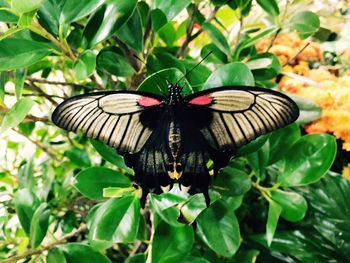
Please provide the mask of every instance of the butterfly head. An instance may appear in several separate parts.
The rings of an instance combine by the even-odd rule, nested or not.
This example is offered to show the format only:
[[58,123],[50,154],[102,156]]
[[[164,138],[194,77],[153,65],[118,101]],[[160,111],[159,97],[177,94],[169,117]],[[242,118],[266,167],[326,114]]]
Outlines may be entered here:
[[169,94],[168,102],[170,105],[174,105],[182,103],[182,94],[181,96],[182,87],[180,85],[176,84],[169,84],[168,88]]

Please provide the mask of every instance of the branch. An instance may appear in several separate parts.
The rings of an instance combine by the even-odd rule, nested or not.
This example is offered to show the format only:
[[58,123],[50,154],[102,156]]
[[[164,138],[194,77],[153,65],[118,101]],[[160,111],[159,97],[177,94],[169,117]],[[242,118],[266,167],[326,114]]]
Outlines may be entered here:
[[24,259],[35,255],[39,255],[43,253],[43,252],[51,249],[59,245],[66,243],[67,240],[81,233],[86,231],[86,229],[87,229],[85,224],[84,224],[79,227],[79,228],[72,232],[66,235],[65,235],[60,239],[46,246],[42,246],[41,248],[34,250],[35,249],[30,249],[23,253],[23,254],[11,257],[0,262],[3,263],[15,263],[22,259]]
[[50,95],[44,92],[41,88],[34,84],[34,82],[30,82],[30,84],[26,83],[25,84],[27,87],[32,89],[36,91],[41,95],[51,102],[53,105],[57,106],[58,104]]
[[[29,114],[25,117],[24,121],[32,121],[36,122],[37,121],[45,122],[49,122],[51,121],[47,118],[43,117],[39,117]],[[0,113],[6,113],[11,110],[4,106],[2,106],[0,104]]]
[[104,89],[99,87],[100,86],[94,87],[94,88],[87,85],[83,85],[70,82],[52,81],[45,79],[40,79],[29,77],[25,78],[31,82],[40,83],[42,83],[52,85],[53,85],[71,86],[84,89],[90,91],[96,89],[102,89],[100,90]]
[[296,57],[304,51],[310,44],[310,42],[306,43],[304,47],[299,50],[296,54],[285,63],[281,66],[284,67],[288,65],[295,59],[296,59]]
[[[21,96],[26,97],[41,97],[45,96],[43,94],[27,93],[23,94],[22,92]],[[64,99],[66,98],[58,95],[52,95],[46,94],[52,98],[55,98]],[[8,92],[5,92],[5,95],[14,96],[16,96],[16,94]]]
[[[192,23],[193,21],[194,13],[190,18],[186,32],[186,38],[181,47],[177,55],[177,57],[183,57],[187,48],[189,44],[203,32],[203,29],[199,29],[196,33],[192,35],[192,34],[194,23]],[[215,7],[212,11],[209,16],[206,20],[205,22],[210,22],[215,16],[219,8],[217,7]]]

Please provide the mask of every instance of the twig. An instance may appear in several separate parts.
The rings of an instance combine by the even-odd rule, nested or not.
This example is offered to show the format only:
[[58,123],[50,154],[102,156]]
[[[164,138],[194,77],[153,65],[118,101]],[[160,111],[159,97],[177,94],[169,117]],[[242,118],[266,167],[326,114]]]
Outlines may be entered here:
[[[191,23],[189,23],[186,32],[186,38],[179,50],[177,56],[178,57],[183,57],[187,48],[190,43],[191,42],[199,36],[203,31],[203,29],[202,28],[198,30],[195,34],[192,35],[192,32],[194,24],[193,23],[191,27]],[[206,22],[210,22],[215,16],[219,8],[217,7],[215,7],[212,11],[209,16],[206,20]],[[190,17],[192,18],[194,15]]]
[[283,29],[279,28],[274,35],[267,49],[266,48],[266,52],[270,52],[269,51],[272,47],[273,46],[275,41],[277,37],[281,31]]
[[58,104],[50,95],[44,92],[41,88],[34,84],[34,82],[30,82],[29,85],[26,81],[25,84],[27,87],[36,91],[48,100],[54,105],[57,106]]
[[285,63],[281,66],[284,67],[288,65],[295,59],[296,59],[296,57],[304,51],[310,44],[310,42],[306,43],[304,47],[299,50],[296,54]]
[[104,89],[102,86],[102,88],[98,85],[99,86],[95,87],[94,88],[87,85],[83,85],[70,82],[52,81],[44,79],[40,79],[29,77],[26,78],[26,79],[32,82],[38,83],[42,83],[52,85],[53,85],[71,86],[84,89],[90,91],[96,89]]
[[50,148],[38,141],[34,140],[28,136],[24,134],[20,131],[16,129],[12,128],[12,130],[26,138],[29,141],[34,144],[45,152],[53,159],[57,161],[61,161],[60,159],[56,157],[56,155]]
[[[26,97],[41,97],[45,96],[43,94],[27,93],[27,94],[25,93],[23,94],[21,94],[21,96]],[[52,95],[46,94],[49,96],[53,98],[65,99],[66,98],[58,95]],[[14,96],[17,94],[6,92],[5,93],[5,94],[10,96]]]
[[43,252],[51,249],[59,245],[66,243],[67,240],[71,238],[80,234],[80,233],[85,232],[87,228],[85,224],[84,224],[79,227],[79,228],[72,232],[64,236],[60,239],[46,246],[42,246],[41,248],[37,249],[30,249],[23,253],[23,254],[11,257],[7,259],[0,261],[0,263],[14,263],[19,261],[19,260],[27,258],[35,255],[39,255],[43,253]]

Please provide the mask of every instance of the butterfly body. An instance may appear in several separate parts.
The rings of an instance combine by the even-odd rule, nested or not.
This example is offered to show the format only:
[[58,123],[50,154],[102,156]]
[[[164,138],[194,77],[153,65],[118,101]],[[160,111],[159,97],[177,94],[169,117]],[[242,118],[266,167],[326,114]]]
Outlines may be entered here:
[[274,91],[253,87],[223,87],[211,89],[182,97],[180,85],[169,85],[168,96],[158,96],[153,94],[141,92],[125,92],[121,91],[101,92],[76,96],[65,101],[57,107],[52,116],[54,123],[67,130],[75,131],[82,130],[86,132],[87,137],[99,139],[103,141],[123,155],[127,164],[135,170],[135,182],[143,188],[142,205],[149,192],[159,193],[171,189],[174,183],[179,183],[180,188],[188,190],[190,194],[203,193],[208,205],[209,201],[208,188],[212,177],[207,165],[210,159],[214,164],[212,175],[216,176],[220,168],[226,165],[239,147],[251,141],[259,136],[289,124],[299,116],[299,110],[295,103],[285,95]]

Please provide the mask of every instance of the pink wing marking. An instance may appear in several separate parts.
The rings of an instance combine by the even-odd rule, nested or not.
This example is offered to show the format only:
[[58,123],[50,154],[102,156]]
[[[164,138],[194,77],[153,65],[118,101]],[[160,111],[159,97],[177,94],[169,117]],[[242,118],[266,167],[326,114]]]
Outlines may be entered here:
[[194,98],[189,101],[188,104],[197,105],[209,105],[213,102],[213,98],[209,95],[207,94],[205,95],[204,95],[197,97]]
[[162,102],[156,99],[150,97],[142,96],[140,100],[138,102],[139,105],[144,107],[148,107],[160,105]]

